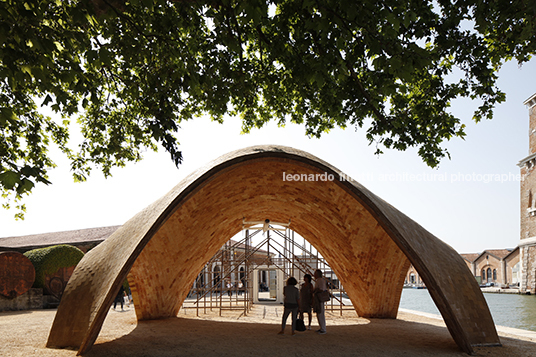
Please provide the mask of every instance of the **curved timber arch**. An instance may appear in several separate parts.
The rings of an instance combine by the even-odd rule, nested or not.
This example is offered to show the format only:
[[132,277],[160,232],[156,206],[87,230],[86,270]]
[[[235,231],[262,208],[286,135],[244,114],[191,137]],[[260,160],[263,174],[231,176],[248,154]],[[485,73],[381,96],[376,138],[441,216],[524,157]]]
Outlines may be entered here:
[[[67,286],[50,332],[47,347],[77,347],[82,354],[90,349],[95,341],[120,285],[127,275],[132,289],[137,318],[141,320],[175,316],[200,270],[227,240],[241,230],[243,217],[250,220],[292,221],[292,229],[307,239],[325,258],[341,280],[359,316],[368,317],[396,318],[404,277],[411,262],[423,279],[453,338],[462,350],[470,353],[476,345],[499,345],[499,339],[485,300],[474,278],[458,253],[406,216],[356,182],[348,179],[336,168],[305,152],[282,146],[257,146],[236,151],[223,156],[189,176],[166,195],[133,217],[104,242],[89,252],[77,267]],[[305,175],[309,180],[289,181],[292,175]]]

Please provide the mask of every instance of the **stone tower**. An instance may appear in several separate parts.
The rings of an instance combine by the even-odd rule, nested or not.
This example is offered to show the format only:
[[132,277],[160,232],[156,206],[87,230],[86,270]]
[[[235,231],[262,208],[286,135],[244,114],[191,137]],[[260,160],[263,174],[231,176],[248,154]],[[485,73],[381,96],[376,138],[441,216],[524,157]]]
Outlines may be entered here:
[[520,245],[521,275],[520,292],[530,291],[532,293],[536,293],[536,169],[536,94],[534,94],[523,103],[529,107],[529,149],[528,156],[521,160],[518,164],[521,170],[520,199],[521,210],[520,215]]

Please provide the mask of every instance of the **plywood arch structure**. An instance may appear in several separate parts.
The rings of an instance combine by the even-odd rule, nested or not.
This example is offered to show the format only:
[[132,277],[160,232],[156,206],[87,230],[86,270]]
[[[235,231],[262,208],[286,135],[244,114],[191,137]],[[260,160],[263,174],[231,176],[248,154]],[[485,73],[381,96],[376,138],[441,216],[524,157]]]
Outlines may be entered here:
[[[78,265],[67,287],[50,333],[47,347],[77,347],[82,354],[92,347],[121,282],[129,274],[138,320],[175,316],[201,268],[224,243],[241,229],[242,218],[254,220],[292,221],[292,228],[315,246],[336,272],[360,316],[395,319],[405,273],[411,262],[422,277],[442,315],[453,338],[463,351],[471,352],[476,345],[499,345],[499,339],[485,300],[475,280],[458,253],[406,216],[356,182],[342,179],[345,175],[332,166],[305,152],[281,146],[256,146],[233,152],[223,156],[188,177],[165,196],[132,218],[102,244],[90,251]],[[288,181],[285,175],[305,175],[316,180]]]

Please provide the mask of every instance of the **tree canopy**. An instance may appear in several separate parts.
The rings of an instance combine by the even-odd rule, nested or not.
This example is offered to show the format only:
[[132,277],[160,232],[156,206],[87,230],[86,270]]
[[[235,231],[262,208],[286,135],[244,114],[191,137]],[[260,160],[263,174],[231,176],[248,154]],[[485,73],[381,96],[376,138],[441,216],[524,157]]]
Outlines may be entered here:
[[[225,115],[241,115],[244,132],[273,120],[280,125],[291,122],[304,124],[305,135],[317,137],[335,127],[356,127],[366,131],[367,139],[378,147],[402,150],[415,146],[425,163],[434,168],[448,153],[443,142],[465,135],[462,121],[449,112],[450,102],[457,98],[466,97],[480,101],[472,119],[492,118],[494,106],[506,98],[496,85],[498,68],[507,60],[528,61],[536,49],[536,2],[529,0],[460,0],[410,1],[276,0],[174,0],[1,0],[0,5],[0,184],[6,208],[13,197],[16,202],[39,182],[48,183],[47,172],[54,164],[48,149],[55,144],[69,157],[75,179],[83,181],[95,166],[109,176],[112,167],[141,159],[141,151],[163,145],[177,166],[183,159],[175,134],[181,121],[209,114],[213,120],[222,122]],[[84,140],[75,148],[69,146],[69,120],[78,121]],[[46,108],[55,112],[54,117],[44,115]]]

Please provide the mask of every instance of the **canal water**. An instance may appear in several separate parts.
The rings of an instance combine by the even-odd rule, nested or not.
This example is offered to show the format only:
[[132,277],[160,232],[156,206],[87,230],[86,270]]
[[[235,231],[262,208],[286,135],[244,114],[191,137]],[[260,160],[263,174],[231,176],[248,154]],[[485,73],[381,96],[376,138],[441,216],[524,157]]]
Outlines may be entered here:
[[[483,293],[487,302],[496,325],[504,326],[532,331],[536,331],[536,296],[532,295],[504,294],[490,293]],[[435,314],[440,314],[436,306],[431,298],[427,289],[419,289],[405,288],[402,293],[400,307],[406,309]]]

